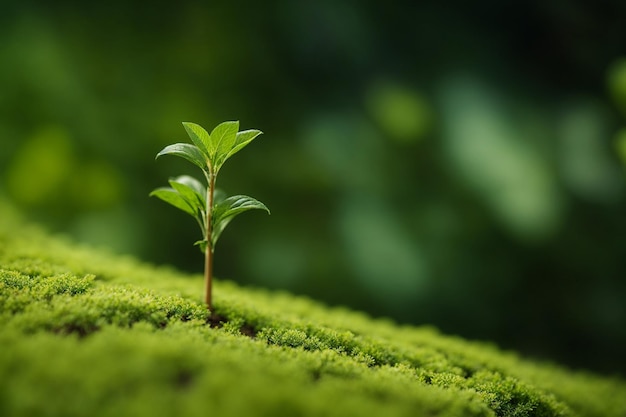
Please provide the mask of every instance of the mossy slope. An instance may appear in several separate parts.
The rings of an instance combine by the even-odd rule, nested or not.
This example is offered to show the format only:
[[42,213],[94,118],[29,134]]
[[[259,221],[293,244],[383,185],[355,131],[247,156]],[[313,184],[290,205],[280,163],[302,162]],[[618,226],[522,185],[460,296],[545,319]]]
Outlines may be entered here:
[[0,416],[167,416],[413,416],[626,416],[626,385],[622,381],[569,371],[553,365],[533,363],[488,345],[445,336],[428,327],[402,327],[342,309],[330,309],[304,298],[243,288],[227,282],[216,282],[215,315],[210,318],[200,302],[202,278],[186,276],[170,269],[142,264],[135,260],[77,246],[19,222],[15,213],[0,205]]

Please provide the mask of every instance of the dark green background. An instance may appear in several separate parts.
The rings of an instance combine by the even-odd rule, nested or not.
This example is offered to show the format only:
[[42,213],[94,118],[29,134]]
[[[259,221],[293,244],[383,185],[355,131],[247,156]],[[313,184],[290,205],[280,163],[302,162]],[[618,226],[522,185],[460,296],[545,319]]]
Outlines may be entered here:
[[181,121],[193,121],[209,129],[224,120],[240,120],[242,129],[257,128],[266,132],[222,169],[218,184],[230,194],[249,194],[270,206],[271,217],[256,211],[237,218],[223,235],[216,250],[216,275],[245,284],[280,289],[415,324],[431,324],[448,333],[488,340],[531,355],[599,371],[626,373],[623,355],[626,344],[626,214],[624,166],[620,161],[620,129],[626,125],[626,5],[622,1],[584,2],[295,1],[133,2],[115,0],[106,2],[68,2],[3,1],[0,6],[0,194],[20,207],[28,216],[79,240],[194,272],[202,272],[202,254],[190,245],[200,236],[191,217],[147,195],[171,176],[199,171],[185,161],[167,158],[154,162],[154,155],[166,144],[187,140]]

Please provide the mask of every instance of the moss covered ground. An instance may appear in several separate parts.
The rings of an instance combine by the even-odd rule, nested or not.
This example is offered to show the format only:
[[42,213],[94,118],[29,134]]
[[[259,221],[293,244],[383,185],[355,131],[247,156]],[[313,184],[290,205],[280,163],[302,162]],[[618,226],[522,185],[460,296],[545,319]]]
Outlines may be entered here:
[[209,315],[201,303],[202,277],[182,274],[171,268],[148,265],[131,258],[83,247],[27,224],[6,206],[0,206],[0,416],[9,416],[343,416],[581,416],[626,417],[626,382],[617,379],[568,370],[553,364],[533,362],[486,344],[443,335],[431,327],[401,326],[344,309],[329,308],[302,297],[246,288],[221,280],[215,284],[215,315]]

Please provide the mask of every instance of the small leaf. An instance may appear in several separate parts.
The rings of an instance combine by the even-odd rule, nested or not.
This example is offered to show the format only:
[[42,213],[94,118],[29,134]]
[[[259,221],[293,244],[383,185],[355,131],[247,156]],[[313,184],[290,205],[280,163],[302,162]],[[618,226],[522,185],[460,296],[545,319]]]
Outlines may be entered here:
[[235,195],[227,198],[217,203],[213,206],[211,220],[212,225],[211,230],[211,246],[214,250],[215,245],[221,234],[230,221],[237,215],[243,212],[254,209],[262,209],[270,213],[269,209],[261,202],[251,197],[243,195]]
[[193,210],[193,214],[195,218],[199,220],[203,218],[205,213],[204,204],[201,203],[194,192],[189,188],[185,185],[178,183],[174,181],[169,181],[173,188],[182,198]]
[[206,252],[206,248],[208,243],[206,239],[202,239],[204,240],[195,241],[193,245],[195,246],[199,246],[200,249],[202,253],[204,253]]
[[195,146],[208,158],[214,153],[214,150],[211,150],[211,142],[210,137],[207,131],[199,125],[194,123],[188,122],[182,122],[183,125],[188,135]]
[[173,179],[178,182],[186,185],[193,189],[200,197],[203,202],[206,202],[207,192],[207,187],[200,181],[193,177],[186,175],[182,175]]
[[181,157],[193,163],[205,171],[208,169],[207,162],[206,158],[200,150],[195,146],[190,144],[184,143],[177,143],[175,144],[169,145],[159,152],[156,157],[157,158],[163,155],[172,155]]
[[259,130],[247,130],[245,131],[238,132],[236,136],[236,140],[235,144],[227,154],[222,163],[229,159],[233,155],[239,151],[257,137],[263,133]]
[[228,197],[227,195],[222,189],[216,188],[214,191],[213,203],[213,207],[214,207],[219,203],[224,200]]
[[206,190],[199,181],[189,176],[183,175],[169,180],[170,185],[185,199],[187,203],[195,209],[197,213],[204,213],[206,204]]
[[150,196],[154,196],[159,198],[164,201],[178,208],[195,217],[197,215],[195,210],[187,202],[175,189],[167,187],[163,187],[154,190],[150,194]]
[[212,161],[215,171],[217,172],[225,159],[228,152],[232,149],[236,142],[239,125],[239,121],[232,121],[228,122],[223,122],[214,128],[210,136],[212,145],[216,151],[212,156]]

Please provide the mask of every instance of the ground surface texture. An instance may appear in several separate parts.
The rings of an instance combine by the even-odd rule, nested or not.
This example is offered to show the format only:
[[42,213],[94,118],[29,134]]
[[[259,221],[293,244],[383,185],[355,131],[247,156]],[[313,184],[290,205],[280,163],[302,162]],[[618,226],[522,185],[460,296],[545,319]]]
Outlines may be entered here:
[[0,415],[5,416],[361,416],[577,416],[626,417],[626,383],[616,379],[568,370],[555,365],[530,361],[490,345],[442,335],[433,328],[400,326],[343,309],[331,309],[301,297],[240,287],[225,281],[216,282],[214,314],[209,314],[201,303],[202,277],[182,274],[171,268],[151,266],[132,259],[76,245],[63,238],[53,237],[22,221],[7,206],[0,206]]

